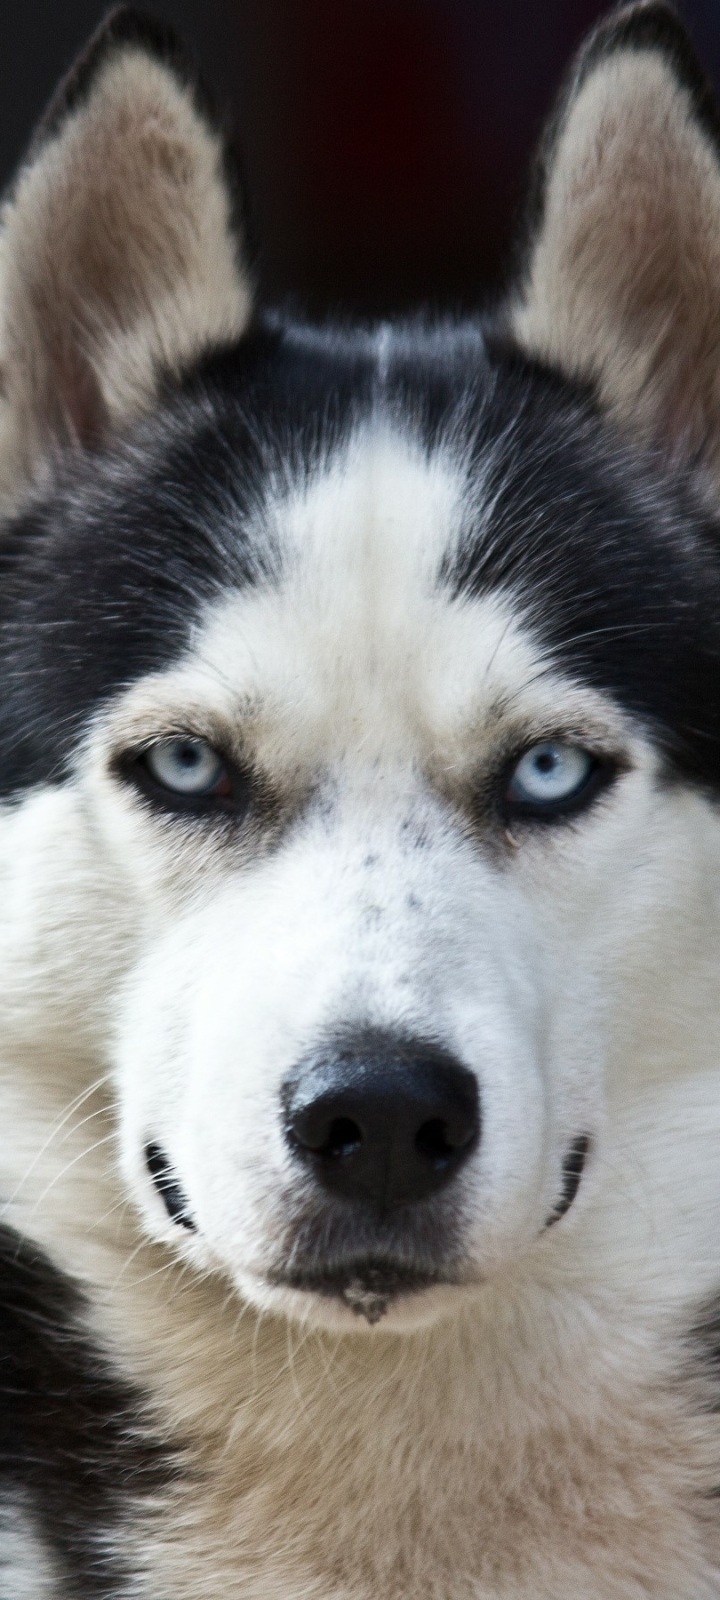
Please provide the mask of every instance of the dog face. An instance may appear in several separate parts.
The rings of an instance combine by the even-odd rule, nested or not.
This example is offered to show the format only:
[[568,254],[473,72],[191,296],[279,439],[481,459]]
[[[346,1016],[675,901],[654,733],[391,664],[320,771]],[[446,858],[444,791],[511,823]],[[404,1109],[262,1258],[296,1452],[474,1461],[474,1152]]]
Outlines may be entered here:
[[[447,1293],[416,1295],[425,1286],[479,1282],[533,1243],[569,1204],[582,1161],[602,1131],[602,1078],[609,1044],[608,985],[619,1001],[628,939],[638,937],[638,881],[617,871],[621,860],[642,861],[647,895],[667,866],[657,815],[658,755],[607,696],[565,674],[503,588],[468,593],[458,569],[465,498],[478,516],[478,477],[420,453],[415,442],[371,422],[319,475],[266,511],[283,550],[274,576],[208,605],[185,659],[122,697],[87,749],[97,812],[153,881],[153,901],[165,906],[126,989],[118,1060],[125,1170],[152,1226],[166,1236],[181,1223],[193,1258],[223,1261],[245,1293],[259,1299],[331,1316],[344,1301],[373,1320],[395,1300],[395,1317],[425,1316]],[[193,785],[189,802],[182,784],[184,762]]]
[[[12,359],[3,457],[13,510],[4,555],[6,858],[34,831],[31,945],[53,975],[37,1014],[45,1040],[92,1000],[103,1038],[110,1023],[122,1173],[149,1230],[202,1268],[221,1269],[252,1302],[337,1326],[415,1326],[553,1241],[593,1195],[593,1164],[606,1132],[608,1077],[622,1060],[659,926],[692,872],[705,794],[718,786],[718,712],[705,693],[719,643],[717,532],[708,507],[714,445],[702,457],[703,482],[677,466],[713,434],[714,388],[684,347],[665,359],[669,303],[685,310],[683,273],[667,264],[656,325],[632,228],[623,255],[624,174],[640,95],[664,96],[663,127],[679,168],[672,194],[655,155],[645,252],[695,179],[718,207],[716,157],[692,94],[643,8],[608,27],[589,50],[554,128],[525,277],[501,327],[419,323],[359,332],[310,329],[265,316],[245,328],[250,298],[216,140],[164,41],[115,19],[20,183],[7,220],[9,339],[31,326],[29,371]],[[50,263],[83,334],[72,347],[38,310]],[[73,189],[66,283],[54,253],[54,192]],[[128,149],[109,203],[105,168],[86,153],[122,133]],[[692,338],[700,341],[716,311],[708,272],[707,301],[693,300]],[[608,284],[581,270],[589,231]],[[100,230],[96,255],[80,250],[89,228]]]

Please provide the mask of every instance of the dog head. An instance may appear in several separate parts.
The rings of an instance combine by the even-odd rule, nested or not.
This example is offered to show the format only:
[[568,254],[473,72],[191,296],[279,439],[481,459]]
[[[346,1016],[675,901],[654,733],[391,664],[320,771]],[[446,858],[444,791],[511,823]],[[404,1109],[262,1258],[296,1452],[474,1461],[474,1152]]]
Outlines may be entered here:
[[130,12],[116,13],[52,111],[5,214],[2,303],[6,382],[0,451],[8,512],[2,561],[3,752],[6,858],[30,857],[34,1019],[45,1038],[91,1012],[114,1072],[122,1172],[149,1231],[201,1267],[222,1270],[251,1302],[345,1327],[422,1323],[533,1252],[549,1251],[593,1194],[593,1168],[605,1134],[607,1072],[627,1065],[635,1002],[662,915],[689,874],[705,794],[720,782],[718,709],[707,693],[720,640],[717,526],[711,508],[717,464],[720,189],[715,116],[678,26],[662,6],[640,5],[614,17],[588,44],[544,143],[524,273],[503,317],[490,324],[418,321],[373,329],[308,328],[256,308],[223,148],[173,44]]

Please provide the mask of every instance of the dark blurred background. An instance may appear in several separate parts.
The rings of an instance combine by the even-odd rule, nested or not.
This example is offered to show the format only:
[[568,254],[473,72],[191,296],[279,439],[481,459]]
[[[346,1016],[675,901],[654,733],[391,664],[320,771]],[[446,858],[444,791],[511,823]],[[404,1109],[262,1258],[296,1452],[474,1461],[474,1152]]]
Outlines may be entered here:
[[[314,311],[348,308],[372,315],[426,301],[472,306],[501,282],[530,152],[568,60],[583,35],[608,6],[595,0],[157,0],[150,8],[184,36],[232,126],[245,167],[266,292]],[[9,178],[52,88],[108,7],[99,0],[5,0],[0,21],[0,180]],[[711,77],[720,84],[720,0],[684,0],[680,7]]]

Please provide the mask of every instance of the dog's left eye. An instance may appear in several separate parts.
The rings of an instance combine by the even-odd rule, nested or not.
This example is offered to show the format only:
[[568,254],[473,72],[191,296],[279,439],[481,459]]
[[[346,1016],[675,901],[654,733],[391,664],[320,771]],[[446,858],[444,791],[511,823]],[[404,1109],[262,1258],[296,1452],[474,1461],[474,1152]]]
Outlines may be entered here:
[[504,797],[505,807],[508,814],[551,818],[585,804],[596,792],[599,779],[607,770],[599,758],[580,745],[557,740],[539,743],[530,747],[517,762],[510,774]]
[[151,778],[164,789],[176,795],[188,798],[227,797],[231,794],[230,780],[222,757],[205,740],[189,737],[159,740],[144,752],[143,763]]

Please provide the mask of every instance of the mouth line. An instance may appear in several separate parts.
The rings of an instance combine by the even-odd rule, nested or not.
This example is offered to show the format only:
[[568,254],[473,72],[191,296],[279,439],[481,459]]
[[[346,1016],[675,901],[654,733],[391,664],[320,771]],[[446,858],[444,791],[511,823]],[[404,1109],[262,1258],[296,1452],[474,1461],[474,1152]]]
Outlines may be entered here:
[[[277,1269],[266,1277],[267,1286],[280,1290],[291,1290],[341,1302],[355,1315],[374,1325],[386,1314],[392,1302],[439,1286],[458,1287],[468,1280],[450,1270],[374,1255],[350,1256],[345,1260],[337,1259],[322,1267],[309,1264]],[[150,1140],[144,1147],[145,1164],[156,1191],[171,1221],[190,1232],[196,1231],[196,1223],[168,1156],[159,1144]],[[555,1225],[568,1212],[577,1196],[592,1143],[591,1135],[583,1134],[574,1139],[568,1148],[562,1164],[562,1189],[559,1199],[546,1219],[543,1232]]]
[[312,1268],[275,1272],[269,1280],[273,1287],[311,1293],[326,1299],[341,1301],[352,1313],[373,1325],[380,1321],[393,1301],[441,1285],[451,1286],[455,1280],[446,1274],[373,1260],[360,1260],[324,1270]]

